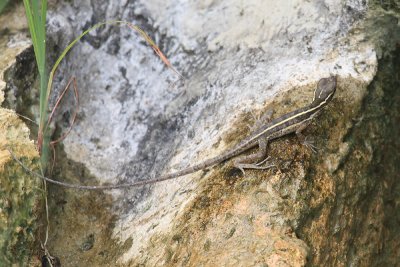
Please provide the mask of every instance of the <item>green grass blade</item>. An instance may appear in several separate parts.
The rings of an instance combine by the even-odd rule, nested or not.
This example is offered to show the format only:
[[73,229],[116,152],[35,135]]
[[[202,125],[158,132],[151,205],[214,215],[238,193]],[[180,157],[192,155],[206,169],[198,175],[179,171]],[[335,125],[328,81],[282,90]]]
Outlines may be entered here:
[[[38,33],[39,31],[38,37],[39,35],[38,41],[38,45],[40,52],[40,56],[42,60],[40,68],[42,73],[45,73],[45,66],[46,68],[45,59],[45,55],[46,41],[45,43],[46,37],[46,18],[47,4],[47,0],[42,0],[41,3],[41,10],[40,14],[38,9],[38,15],[37,13],[38,21]],[[47,85],[47,80],[46,83]]]
[[[35,53],[35,55],[38,67],[40,73],[44,73],[45,69],[45,63],[44,65],[45,59],[45,21],[43,25],[40,19],[40,15],[36,12],[38,12],[37,7],[37,0],[33,1],[34,5],[36,8],[32,9],[31,5],[29,0],[24,0],[25,11],[28,22],[30,32]],[[46,3],[43,7],[47,7]],[[42,1],[45,2],[47,1]],[[42,11],[43,13],[43,8]]]
[[[36,57],[36,61],[38,59],[37,57],[38,53],[37,49],[37,38],[34,26],[33,17],[32,11],[30,5],[29,0],[23,0],[24,4],[26,15],[28,21],[29,29],[31,34],[32,42],[33,44]],[[37,63],[39,63],[38,61]]]
[[42,38],[41,29],[41,22],[39,10],[39,0],[34,0],[30,2],[32,3],[32,7],[32,9],[31,7],[33,17],[34,29],[36,33],[37,39],[37,43],[36,44],[38,49],[37,50],[38,54],[37,56],[39,72],[42,72],[42,67],[43,63],[42,58],[43,60],[43,52],[41,48],[41,42]]
[[47,1],[45,0],[43,2],[42,0],[41,13],[41,24],[44,25],[46,24],[46,20],[47,8]]
[[[47,111],[48,106],[47,95],[47,85],[46,60],[46,41],[45,43],[46,35],[46,22],[47,0],[23,0],[24,4],[26,15],[34,49],[36,61],[40,77],[40,112],[39,135],[43,137],[42,141],[41,162],[42,170],[46,170],[47,161],[49,138],[47,133],[44,131],[44,126],[47,121],[48,114]],[[41,7],[39,10],[39,4],[40,3]]]
[[8,3],[10,1],[6,0],[0,0],[0,15],[1,13]]

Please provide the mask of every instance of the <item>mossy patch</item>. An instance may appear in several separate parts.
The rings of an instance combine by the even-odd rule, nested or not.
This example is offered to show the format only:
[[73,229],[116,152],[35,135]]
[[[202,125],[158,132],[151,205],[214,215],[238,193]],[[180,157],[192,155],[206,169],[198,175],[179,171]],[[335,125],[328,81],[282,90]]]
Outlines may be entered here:
[[29,131],[19,118],[11,111],[0,108],[0,262],[4,264],[16,264],[25,265],[31,261],[31,257],[35,252],[34,246],[35,242],[35,236],[37,229],[37,220],[40,202],[43,198],[40,180],[27,174],[19,164],[12,159],[7,149],[11,149],[26,166],[37,171],[39,166],[38,161],[38,154],[33,143],[29,139]]

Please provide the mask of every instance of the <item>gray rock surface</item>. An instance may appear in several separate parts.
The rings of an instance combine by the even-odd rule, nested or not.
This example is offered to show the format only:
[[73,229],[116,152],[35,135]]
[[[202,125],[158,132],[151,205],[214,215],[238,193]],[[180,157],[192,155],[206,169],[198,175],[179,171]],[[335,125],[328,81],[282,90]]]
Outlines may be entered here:
[[[100,21],[122,19],[139,26],[148,33],[186,79],[184,84],[170,86],[178,78],[165,67],[149,46],[129,28],[109,26],[93,32],[75,47],[61,66],[55,79],[54,99],[70,77],[76,75],[80,94],[79,115],[72,132],[65,141],[56,168],[57,178],[72,182],[93,184],[131,182],[173,171],[218,154],[237,143],[248,134],[247,124],[251,123],[252,113],[258,115],[272,108],[277,116],[309,103],[317,81],[332,74],[339,75],[338,89],[333,103],[306,132],[313,137],[320,150],[315,155],[290,135],[269,145],[269,152],[278,167],[265,171],[248,171],[244,178],[228,162],[212,169],[167,182],[145,187],[101,193],[76,192],[52,186],[50,195],[53,200],[52,232],[49,243],[50,249],[67,267],[84,263],[104,267],[116,262],[120,265],[171,266],[305,266],[349,265],[362,266],[370,264],[394,265],[399,254],[398,231],[398,167],[395,163],[399,149],[398,132],[399,112],[395,60],[399,52],[398,6],[377,1],[256,1],[154,1],[87,1],[55,2],[49,17],[49,46],[56,54],[85,29]],[[74,108],[71,95],[59,110],[58,127],[65,131]]]

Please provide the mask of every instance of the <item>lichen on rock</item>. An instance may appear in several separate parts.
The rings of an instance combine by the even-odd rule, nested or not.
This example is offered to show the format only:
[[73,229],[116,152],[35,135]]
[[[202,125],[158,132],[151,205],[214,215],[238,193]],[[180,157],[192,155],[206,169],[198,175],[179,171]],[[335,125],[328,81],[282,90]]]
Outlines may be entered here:
[[[49,47],[55,50],[86,28],[101,20],[122,18],[142,27],[187,78],[185,87],[169,88],[169,82],[173,79],[151,50],[128,29],[108,26],[90,34],[78,44],[59,68],[52,97],[56,97],[70,76],[77,76],[81,104],[73,130],[58,150],[55,176],[75,183],[109,183],[130,182],[168,172],[219,154],[249,135],[247,128],[252,113],[261,114],[272,108],[276,117],[308,104],[318,79],[334,74],[338,75],[338,87],[334,100],[304,132],[314,138],[318,154],[306,149],[291,135],[269,143],[268,152],[276,166],[267,170],[249,170],[243,177],[228,161],[213,168],[164,183],[127,190],[104,192],[77,192],[49,186],[53,229],[48,245],[64,265],[77,265],[82,262],[98,266],[120,265],[169,266],[254,266],[261,265],[278,266],[377,265],[395,265],[398,257],[399,237],[398,153],[399,87],[398,71],[399,51],[398,6],[379,1],[310,1],[298,0],[286,3],[274,1],[207,1],[203,3],[163,1],[88,1],[60,2],[49,15]],[[60,106],[58,131],[66,130],[73,105]],[[32,167],[35,157],[32,149],[32,156],[20,156]],[[22,150],[18,143],[8,141],[19,154]],[[4,150],[0,157],[13,165]],[[15,133],[11,124],[7,124],[7,133]]]
[[[364,117],[368,117],[364,102],[371,96],[370,85],[378,71],[378,60],[387,51],[393,51],[394,40],[382,46],[383,34],[369,34],[374,30],[397,32],[393,27],[395,20],[389,13],[373,15],[379,1],[292,1],[288,3],[273,1],[207,1],[203,3],[153,0],[118,3],[81,1],[79,5],[64,3],[58,6],[52,21],[52,39],[60,41],[65,32],[78,34],[82,29],[102,19],[119,17],[130,21],[146,30],[156,41],[172,62],[187,78],[186,87],[169,90],[167,81],[172,79],[146,46],[128,29],[107,27],[85,38],[69,56],[68,61],[60,70],[69,75],[73,72],[82,88],[79,118],[64,145],[68,159],[83,165],[82,177],[95,179],[100,183],[117,183],[149,178],[219,154],[244,138],[251,112],[258,114],[272,108],[278,116],[310,103],[318,79],[334,74],[338,75],[338,89],[332,102],[305,132],[315,138],[319,151],[315,155],[303,147],[291,136],[270,143],[268,152],[275,160],[276,168],[264,171],[248,171],[243,178],[232,169],[229,161],[212,169],[160,184],[111,193],[114,203],[115,224],[112,229],[113,242],[118,239],[123,245],[122,255],[114,254],[120,265],[161,265],[168,266],[200,264],[218,266],[230,265],[245,266],[260,264],[288,266],[362,264],[372,258],[377,245],[366,246],[357,226],[369,227],[361,220],[374,212],[372,207],[380,208],[381,198],[368,198],[365,187],[374,192],[368,185],[374,184],[373,179],[361,171],[371,166],[380,142],[370,142],[367,134],[360,136],[357,127],[363,127]],[[372,234],[372,230],[368,234],[383,242],[384,236]],[[63,241],[61,233],[53,244],[60,245]],[[60,233],[68,232],[69,223],[65,223]],[[76,252],[75,258],[86,259],[85,254]],[[59,89],[65,84],[65,79],[59,79]],[[378,19],[384,27],[373,26]],[[375,222],[382,233],[382,224]],[[66,251],[78,251],[68,246]],[[350,244],[353,239],[357,241],[357,245]],[[69,252],[64,258],[73,258]]]
[[38,171],[39,161],[38,153],[33,142],[29,137],[29,130],[13,111],[0,108],[0,230],[0,262],[7,264],[25,264],[31,261],[32,256],[38,251],[33,246],[36,242],[36,235],[40,201],[43,197],[40,180],[29,175],[10,155],[8,149],[12,150],[23,162],[26,166],[34,170]]
[[[38,223],[38,217],[41,212],[41,200],[43,200],[43,193],[40,180],[29,175],[11,156],[8,150],[9,148],[28,167],[35,171],[39,171],[39,156],[34,143],[31,139],[29,129],[17,114],[12,110],[3,108],[12,102],[5,103],[5,91],[10,89],[10,82],[21,85],[32,90],[36,69],[25,65],[25,72],[29,75],[15,75],[14,71],[19,69],[17,56],[32,55],[33,51],[29,49],[31,45],[26,28],[26,23],[23,19],[24,11],[22,4],[17,4],[5,14],[1,14],[0,19],[0,71],[0,190],[0,266],[27,266],[30,262],[34,265],[39,264],[37,255],[39,251],[37,235]],[[26,108],[26,104],[19,97],[18,104],[20,108]]]

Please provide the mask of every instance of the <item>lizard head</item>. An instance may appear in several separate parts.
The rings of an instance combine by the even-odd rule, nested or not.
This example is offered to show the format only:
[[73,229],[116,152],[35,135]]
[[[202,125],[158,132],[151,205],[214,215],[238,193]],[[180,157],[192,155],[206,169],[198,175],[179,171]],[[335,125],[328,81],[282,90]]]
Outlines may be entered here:
[[331,100],[336,90],[337,80],[336,76],[332,76],[328,78],[323,78],[319,80],[317,87],[314,93],[313,103],[326,103],[330,100]]

